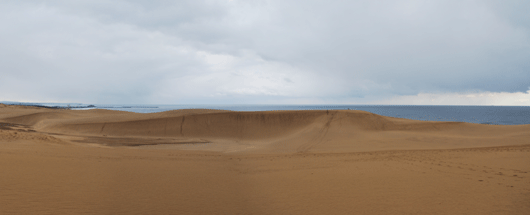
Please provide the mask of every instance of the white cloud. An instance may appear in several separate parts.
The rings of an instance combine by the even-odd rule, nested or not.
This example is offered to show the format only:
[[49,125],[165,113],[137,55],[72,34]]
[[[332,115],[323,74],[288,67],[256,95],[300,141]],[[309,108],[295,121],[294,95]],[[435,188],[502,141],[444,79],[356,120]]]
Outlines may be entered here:
[[397,96],[391,99],[373,102],[373,103],[377,104],[400,105],[488,105],[511,106],[530,106],[530,89],[526,92],[517,92],[513,93],[505,92],[491,92],[469,93],[441,93],[437,94],[433,93],[421,93],[416,95],[404,96]]
[[[486,104],[511,104],[515,101],[526,103],[524,95],[530,81],[530,26],[527,20],[529,5],[519,2],[498,3],[486,1],[408,1],[371,2],[351,1],[337,2],[273,0],[261,1],[191,1],[163,2],[118,0],[110,2],[94,1],[65,1],[57,0],[26,3],[15,1],[0,1],[0,93],[0,100],[63,101],[93,103],[295,103],[303,102],[320,103],[368,103],[401,99],[412,102],[431,99],[435,101]],[[491,92],[497,99],[465,92]]]

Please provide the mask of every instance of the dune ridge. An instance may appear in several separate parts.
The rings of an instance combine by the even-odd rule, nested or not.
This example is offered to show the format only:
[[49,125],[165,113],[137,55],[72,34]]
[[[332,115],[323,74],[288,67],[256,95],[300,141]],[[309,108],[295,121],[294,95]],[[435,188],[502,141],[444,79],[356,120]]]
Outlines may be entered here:
[[[33,128],[38,131],[52,134],[99,137],[99,139],[125,137],[145,140],[145,145],[152,145],[191,142],[206,142],[222,147],[211,150],[231,151],[292,152],[324,151],[351,151],[400,149],[457,148],[498,146],[528,143],[524,138],[529,138],[530,125],[505,126],[476,124],[457,122],[438,122],[409,120],[382,116],[363,111],[351,110],[274,111],[252,112],[241,112],[214,110],[177,110],[158,113],[143,114],[108,110],[45,110],[37,109],[37,111],[27,111],[18,115],[0,118],[1,121],[22,124]],[[156,137],[165,141],[153,141]],[[113,143],[120,142],[114,139]],[[512,141],[499,141],[500,139]]]

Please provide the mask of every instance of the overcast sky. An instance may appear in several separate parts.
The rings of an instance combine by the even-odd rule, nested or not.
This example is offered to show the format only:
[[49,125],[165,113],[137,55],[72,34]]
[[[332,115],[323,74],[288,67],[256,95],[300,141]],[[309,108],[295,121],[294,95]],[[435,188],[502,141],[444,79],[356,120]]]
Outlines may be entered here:
[[0,1],[0,101],[156,104],[418,104],[453,105],[530,105],[530,1],[445,0],[437,1],[293,1],[286,0],[252,1],[225,0],[217,1],[141,1],[58,0],[54,1]]

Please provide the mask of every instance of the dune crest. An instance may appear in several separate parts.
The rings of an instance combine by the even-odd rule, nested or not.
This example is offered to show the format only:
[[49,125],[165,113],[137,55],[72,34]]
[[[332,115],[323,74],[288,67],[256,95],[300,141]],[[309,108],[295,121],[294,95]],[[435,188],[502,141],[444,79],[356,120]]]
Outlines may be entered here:
[[[142,140],[147,145],[175,144],[203,142],[212,143],[210,149],[216,151],[236,151],[283,152],[290,153],[294,152],[367,151],[397,149],[411,149],[485,147],[492,146],[526,144],[525,138],[530,138],[530,125],[509,126],[485,125],[456,122],[436,122],[409,120],[382,116],[363,111],[351,110],[278,111],[242,112],[211,110],[179,110],[146,114],[104,110],[53,110],[49,111],[38,109],[35,111],[26,111],[19,115],[1,118],[2,121],[26,125],[44,133],[92,137],[90,141],[119,143],[118,138],[126,138],[134,143],[123,145],[141,145]],[[512,141],[498,141],[507,138]]]

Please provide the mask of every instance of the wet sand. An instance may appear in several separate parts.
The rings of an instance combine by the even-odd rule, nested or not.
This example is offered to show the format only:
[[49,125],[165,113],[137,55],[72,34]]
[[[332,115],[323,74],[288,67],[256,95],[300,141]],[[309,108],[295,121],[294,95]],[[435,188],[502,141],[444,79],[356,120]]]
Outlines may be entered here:
[[181,110],[149,114],[143,114],[104,110],[60,110],[0,105],[0,214],[530,214],[530,125],[507,126],[446,122],[427,122],[385,117],[361,111],[295,111],[239,112],[208,110]]

